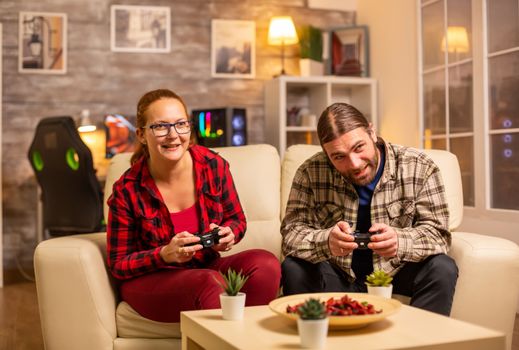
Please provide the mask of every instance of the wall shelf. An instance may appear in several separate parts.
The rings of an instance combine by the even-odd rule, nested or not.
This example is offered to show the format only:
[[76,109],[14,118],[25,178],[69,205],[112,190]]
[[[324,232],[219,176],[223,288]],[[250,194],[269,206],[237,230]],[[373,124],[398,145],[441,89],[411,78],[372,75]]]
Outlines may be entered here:
[[[371,121],[375,128],[377,127],[377,84],[375,79],[369,78],[326,76],[307,77],[281,76],[267,82],[265,88],[265,106],[266,126],[265,131],[266,141],[275,146],[282,155],[289,146],[302,143],[311,144],[319,144],[316,132],[316,123],[319,116],[326,107],[336,102],[343,102],[351,104],[358,109]],[[315,123],[311,125],[302,125],[300,118],[296,117],[296,113],[288,112],[295,109],[304,109],[306,114],[315,115]]]

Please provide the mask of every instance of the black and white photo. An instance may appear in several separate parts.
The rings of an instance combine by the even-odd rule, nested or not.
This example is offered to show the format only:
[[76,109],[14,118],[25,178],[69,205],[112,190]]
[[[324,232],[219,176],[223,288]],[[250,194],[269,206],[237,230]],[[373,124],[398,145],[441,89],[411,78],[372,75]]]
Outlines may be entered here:
[[111,10],[111,50],[117,52],[139,52],[162,53],[170,52],[171,48],[170,41],[170,7],[158,6],[141,6],[119,5],[112,5]]

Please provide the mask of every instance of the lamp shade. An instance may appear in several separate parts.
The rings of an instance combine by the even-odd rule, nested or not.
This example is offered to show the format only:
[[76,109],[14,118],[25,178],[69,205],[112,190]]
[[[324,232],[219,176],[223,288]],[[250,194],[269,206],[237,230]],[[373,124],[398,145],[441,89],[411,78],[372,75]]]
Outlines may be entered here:
[[90,111],[85,109],[81,111],[80,121],[79,123],[78,130],[80,133],[84,132],[88,132],[95,131],[96,129],[96,125],[91,121],[90,116]]
[[268,40],[269,45],[289,45],[298,43],[298,38],[294,24],[290,16],[279,16],[272,18],[269,25]]
[[469,44],[467,31],[465,27],[459,26],[451,26],[447,28],[447,41],[444,36],[441,43],[441,49],[444,53],[446,51],[453,53],[465,53],[469,51]]

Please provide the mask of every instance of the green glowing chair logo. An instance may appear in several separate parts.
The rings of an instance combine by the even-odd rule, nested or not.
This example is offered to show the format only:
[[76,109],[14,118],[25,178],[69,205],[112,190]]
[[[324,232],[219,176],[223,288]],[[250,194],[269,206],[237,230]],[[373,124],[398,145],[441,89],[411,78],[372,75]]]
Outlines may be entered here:
[[38,172],[42,171],[44,167],[44,163],[40,152],[38,151],[34,151],[32,154],[32,162],[34,167]]
[[66,152],[66,162],[69,167],[73,170],[77,171],[79,168],[79,157],[75,149],[71,148],[68,148]]

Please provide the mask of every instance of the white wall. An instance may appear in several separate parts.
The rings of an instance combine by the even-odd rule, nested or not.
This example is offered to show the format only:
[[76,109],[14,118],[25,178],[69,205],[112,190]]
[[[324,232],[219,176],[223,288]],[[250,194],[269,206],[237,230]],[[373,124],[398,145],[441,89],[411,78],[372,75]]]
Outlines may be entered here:
[[379,127],[378,134],[388,141],[415,147],[420,147],[418,105],[418,70],[417,27],[417,12],[415,0],[384,1],[376,0],[363,0],[357,2],[357,25],[368,25],[370,40],[370,75],[378,80],[379,86]]

